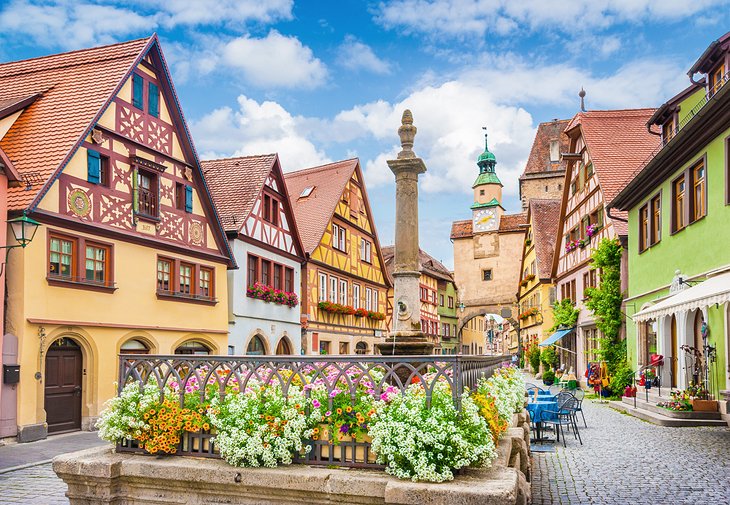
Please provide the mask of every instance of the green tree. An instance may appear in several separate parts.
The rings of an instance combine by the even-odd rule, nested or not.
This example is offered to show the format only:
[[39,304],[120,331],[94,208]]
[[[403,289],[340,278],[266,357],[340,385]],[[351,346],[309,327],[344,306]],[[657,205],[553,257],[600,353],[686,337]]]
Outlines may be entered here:
[[553,312],[554,326],[548,331],[553,332],[560,328],[567,328],[574,327],[578,318],[580,310],[576,308],[573,302],[568,298],[564,298],[564,299],[555,303],[552,308]]

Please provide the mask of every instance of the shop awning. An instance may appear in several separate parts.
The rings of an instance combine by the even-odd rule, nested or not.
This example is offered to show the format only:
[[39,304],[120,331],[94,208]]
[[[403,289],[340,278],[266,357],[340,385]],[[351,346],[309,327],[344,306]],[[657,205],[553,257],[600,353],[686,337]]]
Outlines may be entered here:
[[659,302],[652,306],[638,312],[631,317],[634,321],[639,322],[656,319],[660,317],[668,316],[680,311],[689,311],[707,307],[716,304],[722,304],[730,301],[730,272],[709,278],[701,283],[681,291]]
[[567,335],[575,331],[575,327],[567,329],[558,330],[545,340],[538,345],[540,346],[547,346],[552,345]]

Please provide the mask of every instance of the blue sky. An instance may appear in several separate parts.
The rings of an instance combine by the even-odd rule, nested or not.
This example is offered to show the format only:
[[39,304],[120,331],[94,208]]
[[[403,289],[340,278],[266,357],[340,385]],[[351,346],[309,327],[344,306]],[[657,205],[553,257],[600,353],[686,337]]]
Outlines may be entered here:
[[730,0],[385,0],[378,2],[343,0],[295,2],[291,0],[142,0],[127,2],[80,0],[1,0],[0,5],[0,60],[8,61],[159,34],[197,149],[203,158],[278,152],[286,171],[355,156],[361,160],[382,245],[392,243],[394,224],[394,180],[385,162],[398,152],[397,128],[403,108],[411,108],[418,131],[414,149],[425,161],[429,172],[421,179],[421,246],[452,268],[451,221],[470,218],[471,185],[478,172],[474,161],[483,148],[482,125],[489,128],[490,149],[496,154],[507,211],[518,211],[517,179],[525,164],[538,122],[571,117],[578,111],[578,89],[586,88],[588,109],[656,107],[688,85],[686,71],[709,43],[730,29],[722,24],[729,12]]

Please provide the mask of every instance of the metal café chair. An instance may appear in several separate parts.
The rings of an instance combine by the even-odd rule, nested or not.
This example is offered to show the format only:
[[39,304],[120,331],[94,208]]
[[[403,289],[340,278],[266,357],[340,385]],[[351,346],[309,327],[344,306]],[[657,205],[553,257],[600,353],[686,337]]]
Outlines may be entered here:
[[562,435],[564,448],[566,446],[564,426],[573,431],[574,437],[578,439],[582,446],[582,440],[579,433],[576,420],[576,412],[577,400],[572,394],[565,392],[561,392],[558,396],[558,407],[557,411],[545,411],[546,414],[549,414],[542,422],[553,426],[556,433],[556,441],[559,442]]
[[580,412],[586,428],[587,428],[587,425],[582,407],[582,405],[585,395],[585,390],[578,389],[574,391],[574,395],[577,401],[576,414],[577,418],[577,412]]

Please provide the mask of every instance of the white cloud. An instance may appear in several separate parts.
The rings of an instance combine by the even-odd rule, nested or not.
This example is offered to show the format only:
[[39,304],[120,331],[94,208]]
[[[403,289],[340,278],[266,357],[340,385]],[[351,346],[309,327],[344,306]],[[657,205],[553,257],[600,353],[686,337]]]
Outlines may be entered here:
[[437,34],[462,38],[492,32],[502,35],[519,30],[558,30],[568,33],[606,28],[619,23],[633,23],[648,20],[674,20],[688,18],[712,5],[728,5],[728,0],[697,0],[690,2],[678,0],[554,0],[392,0],[381,2],[375,13],[375,20],[387,28],[398,28],[410,33]]
[[191,122],[191,126],[197,147],[204,159],[231,156],[278,153],[284,170],[289,171],[330,162],[331,160],[298,130],[298,124],[302,121],[301,117],[293,116],[278,103],[271,101],[258,102],[241,94],[237,101],[237,110],[225,107],[214,110],[199,120]]
[[265,23],[269,23],[283,19],[291,19],[293,0],[231,0],[145,0],[140,3],[148,8],[152,6],[165,13],[164,24],[169,26],[184,25],[194,25],[222,23],[236,23],[253,21]]
[[355,71],[363,70],[378,74],[389,74],[391,71],[391,65],[387,62],[379,58],[373,51],[371,47],[363,43],[352,36],[348,34],[338,51],[337,62],[342,66],[350,70]]
[[227,66],[242,71],[247,81],[261,87],[308,88],[314,88],[324,83],[327,76],[327,70],[323,62],[315,57],[309,47],[305,46],[295,37],[284,36],[272,29],[265,38],[239,37],[225,43],[221,50],[221,62]]

